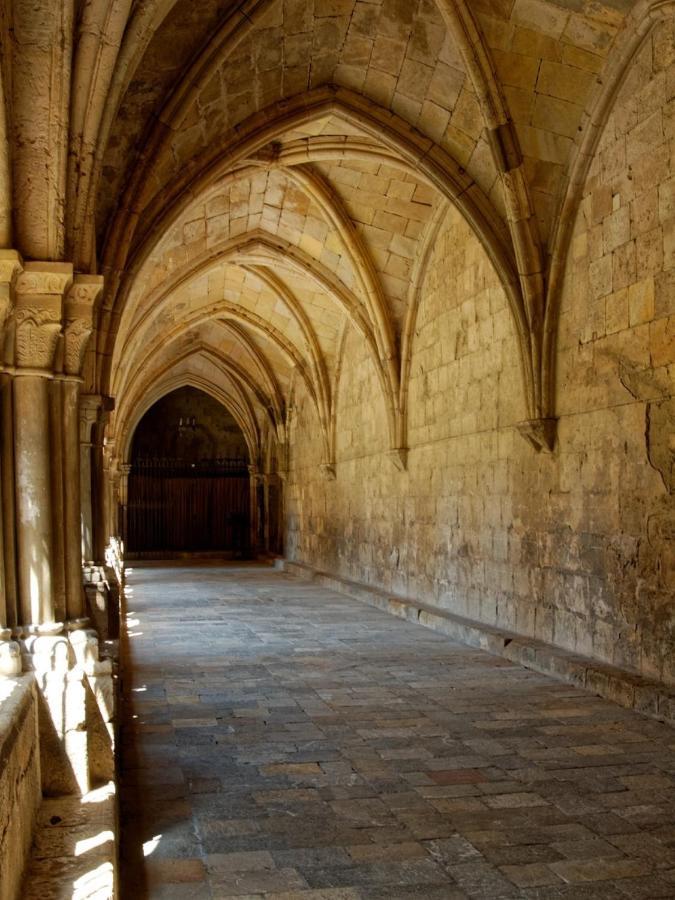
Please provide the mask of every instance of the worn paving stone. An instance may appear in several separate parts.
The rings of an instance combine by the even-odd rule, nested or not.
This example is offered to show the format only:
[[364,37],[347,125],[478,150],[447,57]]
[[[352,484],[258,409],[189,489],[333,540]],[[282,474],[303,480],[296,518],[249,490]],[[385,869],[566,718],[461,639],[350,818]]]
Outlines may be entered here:
[[675,735],[671,729],[593,696],[316,586],[296,581],[258,564],[215,566],[136,566],[129,574],[129,613],[137,623],[129,636],[124,682],[121,783],[122,839],[122,896],[135,899],[250,897],[268,900],[453,900],[500,897],[594,900],[675,896]]

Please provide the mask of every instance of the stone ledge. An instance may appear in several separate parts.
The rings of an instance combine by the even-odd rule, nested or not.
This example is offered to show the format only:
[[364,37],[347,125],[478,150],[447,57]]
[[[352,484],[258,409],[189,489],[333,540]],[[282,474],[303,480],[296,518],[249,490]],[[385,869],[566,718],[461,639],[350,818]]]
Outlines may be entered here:
[[29,859],[34,829],[41,798],[39,755],[37,751],[38,732],[37,693],[33,673],[0,679],[0,900],[14,900],[20,896],[20,879]]
[[675,726],[675,690],[634,673],[578,655],[532,638],[467,619],[430,605],[393,595],[380,589],[317,570],[304,564],[285,560],[275,560],[275,568],[302,579],[311,581],[374,606],[399,617],[435,630],[459,642],[508,659],[523,666],[585,689],[622,706]]
[[43,900],[47,897],[62,897],[71,900],[111,900],[117,896],[117,836],[118,832],[115,787],[111,782],[95,789],[81,797],[65,796],[44,798],[40,809],[34,839],[30,863],[26,871],[20,900]]

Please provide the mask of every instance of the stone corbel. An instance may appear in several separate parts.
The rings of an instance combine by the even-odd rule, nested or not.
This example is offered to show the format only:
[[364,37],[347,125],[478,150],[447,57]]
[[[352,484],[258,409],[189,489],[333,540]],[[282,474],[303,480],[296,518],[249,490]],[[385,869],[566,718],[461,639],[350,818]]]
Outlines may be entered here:
[[64,369],[67,375],[79,376],[82,371],[87,344],[93,329],[94,308],[95,303],[103,288],[103,277],[92,275],[76,275],[64,302]]
[[49,262],[27,262],[16,278],[15,295],[15,362],[17,367],[43,373],[51,370],[62,323],[63,298],[73,279],[72,264]]
[[388,455],[394,466],[398,471],[403,472],[407,470],[407,462],[408,452],[407,448],[397,448],[389,451]]
[[557,418],[538,418],[536,419],[526,420],[517,424],[516,427],[519,432],[531,445],[538,452],[552,452],[555,447]]

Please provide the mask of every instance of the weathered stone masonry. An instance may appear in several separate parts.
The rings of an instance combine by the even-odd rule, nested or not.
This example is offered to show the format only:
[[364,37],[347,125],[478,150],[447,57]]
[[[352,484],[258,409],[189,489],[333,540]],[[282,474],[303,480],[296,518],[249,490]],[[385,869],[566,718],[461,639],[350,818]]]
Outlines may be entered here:
[[[675,708],[675,480],[675,4],[669,0],[92,0],[9,0],[0,6],[0,697],[0,753],[8,759],[0,789],[15,814],[0,827],[0,859],[27,854],[41,792],[77,811],[90,788],[106,783],[105,816],[113,811],[114,666],[134,434],[145,413],[176,391],[207,393],[236,423],[250,503],[250,546],[391,609],[539,668],[547,669],[658,717],[673,717]],[[50,874],[35,857],[32,878],[35,893]],[[103,875],[113,884],[114,839]],[[63,850],[62,869],[68,878],[73,857]],[[14,874],[3,891],[22,891]]]

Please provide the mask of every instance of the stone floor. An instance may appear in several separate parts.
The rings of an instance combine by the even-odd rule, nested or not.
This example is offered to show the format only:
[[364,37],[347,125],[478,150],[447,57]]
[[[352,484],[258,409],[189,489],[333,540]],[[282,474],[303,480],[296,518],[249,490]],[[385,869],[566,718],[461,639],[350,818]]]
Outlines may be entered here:
[[122,898],[267,898],[271,900],[370,900],[482,898],[675,898],[675,731],[602,700],[329,591],[258,566],[135,566],[129,578],[127,663],[122,744]]

